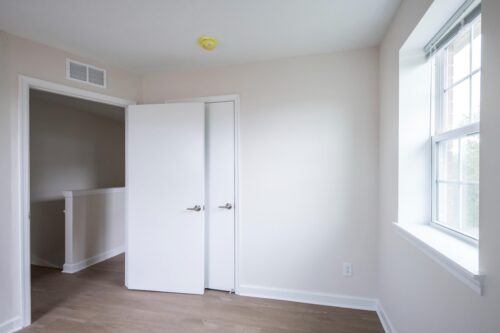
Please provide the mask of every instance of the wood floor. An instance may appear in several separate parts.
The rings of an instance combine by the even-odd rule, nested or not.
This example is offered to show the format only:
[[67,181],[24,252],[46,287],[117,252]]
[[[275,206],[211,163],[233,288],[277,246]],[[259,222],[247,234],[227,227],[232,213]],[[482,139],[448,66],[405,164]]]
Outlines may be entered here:
[[33,324],[21,332],[52,332],[57,333],[100,332],[173,332],[177,333],[194,332],[208,332],[275,333],[288,332],[295,333],[318,332],[353,333],[384,332],[375,312],[321,306],[237,296],[215,291],[207,291],[204,296],[135,291],[127,290],[124,286],[124,256],[121,255],[75,274],[65,274],[53,269],[32,267],[32,314]]

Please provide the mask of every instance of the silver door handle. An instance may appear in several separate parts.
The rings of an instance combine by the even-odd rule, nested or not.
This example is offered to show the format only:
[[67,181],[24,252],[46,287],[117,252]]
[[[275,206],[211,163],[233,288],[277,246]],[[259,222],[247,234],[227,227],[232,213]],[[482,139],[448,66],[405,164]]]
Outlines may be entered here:
[[195,205],[195,206],[191,208],[187,208],[187,210],[195,211],[199,212],[197,211],[201,211],[201,207],[199,205]]
[[223,206],[217,206],[220,208],[228,209],[228,210],[232,209],[232,207],[231,203],[227,203]]

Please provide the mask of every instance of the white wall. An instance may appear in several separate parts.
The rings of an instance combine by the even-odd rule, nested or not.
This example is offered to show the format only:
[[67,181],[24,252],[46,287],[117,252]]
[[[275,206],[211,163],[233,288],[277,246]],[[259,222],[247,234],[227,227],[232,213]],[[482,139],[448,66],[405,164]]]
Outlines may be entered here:
[[125,188],[109,188],[105,189],[70,191],[64,191],[65,200],[66,250],[64,272],[73,273],[123,252],[125,247]]
[[[30,104],[30,148],[31,216],[31,248],[32,264],[47,265],[62,268],[64,261],[64,203],[63,190],[77,190],[125,186],[125,128],[124,119],[120,120],[96,114],[101,108],[106,112],[105,107],[85,102],[75,102],[70,106],[65,101],[69,98],[45,97],[46,93],[31,93]],[[124,109],[116,108],[124,113]]]
[[399,49],[432,3],[432,0],[406,1],[402,4],[380,48],[380,190],[380,228],[379,291],[381,301],[397,332],[404,333],[431,332],[479,332],[490,333],[497,332],[500,327],[498,312],[500,301],[500,286],[498,258],[500,247],[497,238],[499,234],[498,213],[494,205],[498,205],[498,188],[500,180],[498,174],[500,160],[496,151],[500,137],[498,129],[500,121],[497,108],[500,60],[498,43],[500,4],[497,0],[483,0],[483,73],[481,142],[481,202],[480,251],[481,271],[487,275],[485,295],[481,297],[399,235],[392,224],[398,217],[398,115],[399,107],[398,88]]
[[[18,98],[18,76],[22,74],[54,82],[131,100],[138,100],[140,93],[140,77],[119,69],[113,68],[100,63],[4,33],[0,31],[0,98],[0,173],[0,266],[2,270],[0,277],[0,325],[10,320],[18,320],[21,313],[20,294],[21,290],[20,277],[21,263],[20,252],[19,187],[19,121]],[[102,89],[66,80],[65,71],[65,63],[66,57],[90,63],[107,70],[108,78],[108,89]]]
[[[349,52],[296,58],[225,67],[186,73],[158,73],[145,75],[143,87],[143,99],[145,103],[162,102],[169,99],[237,93],[241,98],[241,257],[241,286],[251,288],[277,288],[298,291],[354,295],[368,297],[376,297],[377,224],[378,84],[378,52],[376,48]],[[342,264],[345,260],[354,263],[354,276],[349,278],[342,277]]]

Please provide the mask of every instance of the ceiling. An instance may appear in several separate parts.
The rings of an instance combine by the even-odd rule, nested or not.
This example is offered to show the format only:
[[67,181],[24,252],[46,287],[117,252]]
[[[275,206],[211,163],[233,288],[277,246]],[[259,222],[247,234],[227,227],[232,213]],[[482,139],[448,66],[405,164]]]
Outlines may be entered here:
[[106,118],[121,122],[125,122],[125,109],[121,107],[100,103],[84,99],[66,96],[38,90],[30,89],[30,95],[31,101],[37,100],[65,107],[72,109],[91,113],[97,116]]
[[[375,46],[379,44],[401,0],[193,0],[0,0],[0,30],[137,72],[186,69],[244,63],[310,54],[316,54]],[[211,35],[219,39],[220,43],[216,51],[210,53],[199,48],[195,41],[201,35]]]

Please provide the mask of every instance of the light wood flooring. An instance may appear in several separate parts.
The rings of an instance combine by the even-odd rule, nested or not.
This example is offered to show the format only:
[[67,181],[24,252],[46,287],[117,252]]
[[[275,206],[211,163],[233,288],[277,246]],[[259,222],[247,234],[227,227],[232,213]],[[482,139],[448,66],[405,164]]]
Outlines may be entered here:
[[91,332],[173,332],[177,333],[194,332],[202,332],[279,333],[283,332],[300,333],[310,332],[365,333],[384,332],[375,312],[322,306],[237,296],[223,292],[207,291],[204,296],[138,291],[127,290],[124,286],[124,256],[121,255],[74,274],[64,274],[57,270],[32,266],[32,325],[21,332],[31,333],[40,332],[68,333]]

